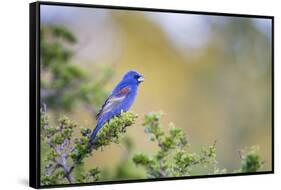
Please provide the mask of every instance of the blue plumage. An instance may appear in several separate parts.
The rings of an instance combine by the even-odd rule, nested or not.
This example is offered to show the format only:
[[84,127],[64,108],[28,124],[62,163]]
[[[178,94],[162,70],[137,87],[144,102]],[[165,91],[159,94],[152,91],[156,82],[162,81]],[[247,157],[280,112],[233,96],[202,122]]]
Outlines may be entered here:
[[90,142],[94,142],[93,141],[97,134],[104,124],[104,123],[108,121],[115,116],[119,115],[123,111],[125,112],[129,110],[133,103],[137,94],[138,87],[139,85],[144,79],[142,75],[135,71],[128,71],[123,77],[122,79],[113,90],[111,94],[107,99],[100,110],[96,117],[97,121],[97,123],[96,127],[92,133],[90,137]]

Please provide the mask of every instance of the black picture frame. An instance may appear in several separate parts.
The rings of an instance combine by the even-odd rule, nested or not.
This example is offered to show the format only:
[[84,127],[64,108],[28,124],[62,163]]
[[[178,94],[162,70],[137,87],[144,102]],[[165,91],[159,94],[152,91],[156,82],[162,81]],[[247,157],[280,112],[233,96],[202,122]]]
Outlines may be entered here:
[[[30,51],[30,78],[29,85],[30,83],[29,108],[30,108],[29,117],[29,185],[34,188],[47,188],[62,187],[85,186],[94,185],[127,183],[146,182],[189,179],[222,177],[241,176],[251,175],[270,174],[274,174],[274,16],[239,14],[229,13],[209,12],[193,11],[181,10],[161,9],[153,8],[131,7],[119,6],[99,5],[71,3],[52,2],[40,1],[40,2],[29,3],[29,13],[30,17],[29,19]],[[76,7],[100,8],[107,9],[129,10],[136,11],[168,12],[173,13],[180,13],[202,15],[224,16],[250,18],[264,18],[272,20],[272,51],[271,60],[272,68],[271,72],[272,106],[272,125],[271,123],[272,131],[272,152],[272,167],[271,171],[266,171],[251,173],[234,173],[211,175],[188,176],[180,177],[175,177],[152,179],[125,180],[119,181],[110,181],[87,183],[82,183],[59,185],[52,185],[44,186],[40,185],[40,112],[40,42],[40,5],[52,5]]]

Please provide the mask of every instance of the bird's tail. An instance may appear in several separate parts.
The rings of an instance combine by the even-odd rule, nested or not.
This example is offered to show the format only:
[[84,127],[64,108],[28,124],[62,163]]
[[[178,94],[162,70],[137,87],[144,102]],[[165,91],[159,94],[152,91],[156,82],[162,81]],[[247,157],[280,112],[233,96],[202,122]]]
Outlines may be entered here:
[[104,123],[102,120],[100,123],[99,121],[92,133],[89,140],[90,143],[93,144],[95,143],[95,138],[99,130],[100,130]]

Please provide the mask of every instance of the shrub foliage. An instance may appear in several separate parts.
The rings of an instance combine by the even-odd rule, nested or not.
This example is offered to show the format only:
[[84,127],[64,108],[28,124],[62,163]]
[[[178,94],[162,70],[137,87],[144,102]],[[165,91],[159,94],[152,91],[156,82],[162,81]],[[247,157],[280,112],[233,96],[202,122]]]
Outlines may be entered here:
[[[92,151],[102,149],[112,143],[119,143],[121,136],[125,133],[127,128],[133,124],[137,116],[131,112],[123,113],[119,116],[112,119],[107,123],[103,127],[99,132],[96,138],[95,144],[93,145],[89,143],[89,139],[92,129],[80,127],[73,121],[66,117],[61,117],[58,122],[58,125],[51,125],[49,122],[45,105],[41,111],[41,140],[48,145],[47,151],[48,151],[47,155],[44,161],[45,166],[41,175],[41,181],[42,185],[61,184],[84,182],[93,182],[99,179],[100,170],[96,167],[86,170],[80,171],[80,174],[75,176],[73,171],[77,168],[81,170],[81,166],[83,166],[85,158],[93,155]],[[80,129],[80,137],[74,137],[74,129]]]
[[[145,131],[148,135],[151,142],[157,143],[159,149],[153,157],[143,153],[138,153],[134,155],[133,160],[136,165],[144,167],[147,173],[147,178],[154,178],[175,177],[196,175],[195,170],[202,168],[209,168],[210,173],[202,174],[197,175],[217,174],[226,173],[226,169],[221,169],[217,167],[218,163],[216,159],[216,149],[215,144],[207,146],[203,146],[199,152],[190,152],[190,145],[188,142],[182,129],[175,127],[173,123],[169,123],[169,130],[167,134],[162,130],[160,121],[162,114],[158,112],[159,113],[150,113],[145,116],[143,124]],[[241,151],[241,168],[232,172],[256,172],[262,167],[262,163],[256,149],[250,149],[250,151]]]

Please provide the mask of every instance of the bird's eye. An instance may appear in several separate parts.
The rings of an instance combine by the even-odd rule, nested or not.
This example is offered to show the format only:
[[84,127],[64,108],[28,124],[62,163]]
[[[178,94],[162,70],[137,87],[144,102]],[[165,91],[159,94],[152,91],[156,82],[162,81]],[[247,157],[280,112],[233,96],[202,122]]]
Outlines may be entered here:
[[138,75],[134,75],[134,78],[137,79],[140,77]]

